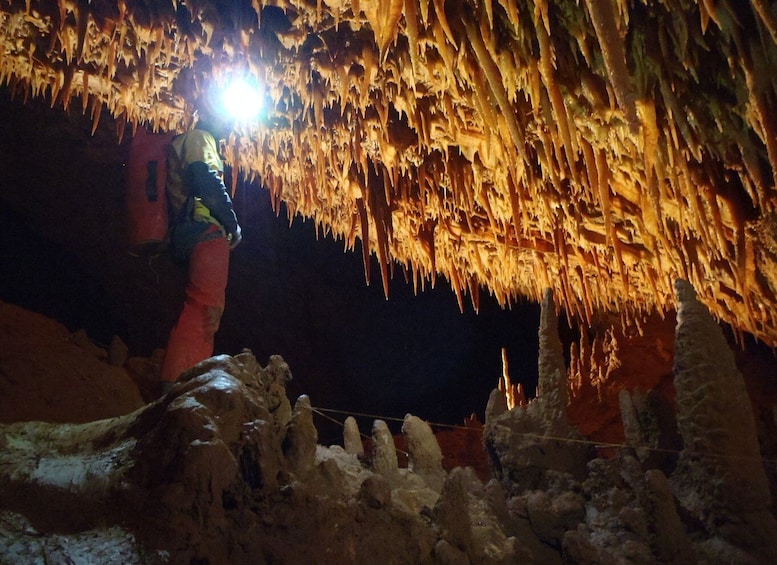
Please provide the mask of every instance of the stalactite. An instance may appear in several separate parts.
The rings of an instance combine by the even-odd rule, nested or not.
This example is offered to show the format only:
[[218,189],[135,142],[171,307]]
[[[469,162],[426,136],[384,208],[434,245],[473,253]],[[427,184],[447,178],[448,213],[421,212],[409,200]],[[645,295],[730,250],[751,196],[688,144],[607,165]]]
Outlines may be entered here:
[[[279,6],[288,27],[269,29],[259,2],[251,2],[263,31],[221,30],[206,16],[211,0],[179,0],[180,14],[162,10],[146,15],[136,3],[119,2],[110,18],[84,0],[63,0],[39,13],[34,2],[12,3],[0,10],[0,81],[22,98],[39,97],[66,108],[76,94],[96,129],[102,111],[131,124],[152,123],[155,129],[182,129],[190,120],[190,86],[202,84],[205,67],[217,78],[234,62],[263,78],[272,102],[272,120],[241,136],[230,157],[235,172],[267,185],[274,209],[311,216],[323,234],[344,238],[352,248],[358,236],[366,253],[381,256],[384,282],[396,263],[411,271],[415,281],[444,274],[460,295],[482,284],[504,304],[522,296],[538,298],[544,286],[557,288],[568,312],[590,318],[595,311],[621,308],[641,312],[666,307],[673,278],[686,275],[705,284],[701,296],[720,318],[752,331],[771,344],[777,343],[773,298],[766,293],[756,305],[752,289],[777,287],[763,237],[748,229],[776,210],[777,124],[767,110],[777,91],[772,75],[777,25],[762,0],[734,8],[729,0],[690,2],[691,16],[675,4],[633,5],[622,0],[571,2],[396,0],[377,2],[293,4]],[[422,239],[429,223],[442,227]],[[191,22],[175,19],[188,10]],[[369,179],[381,194],[365,189]],[[756,29],[745,37],[745,23]]]
[[514,29],[518,29],[520,25],[520,18],[518,13],[517,2],[514,0],[498,0],[499,3],[505,11],[509,22],[513,27]]
[[772,117],[771,106],[764,96],[765,85],[761,84],[766,78],[760,70],[767,65],[758,54],[758,49],[750,49],[753,60],[751,68],[745,63],[745,76],[750,95],[750,103],[755,112],[759,122],[761,137],[766,146],[768,157],[772,168],[773,184],[777,186],[777,125]]
[[540,49],[539,70],[550,100],[552,110],[558,129],[560,140],[561,149],[566,158],[568,170],[574,174],[575,154],[577,150],[576,144],[570,130],[570,125],[566,108],[563,97],[558,84],[554,77],[553,62],[555,57],[550,44],[550,37],[543,26],[535,26]]
[[480,309],[480,290],[478,282],[475,278],[471,277],[467,279],[467,285],[470,296],[471,303],[475,312],[478,313]]
[[445,10],[445,0],[432,0],[435,10],[435,14],[446,37],[450,44],[456,46],[457,42],[450,27]]
[[464,312],[462,289],[457,269],[454,267],[451,271],[451,284],[455,293],[459,310],[462,312]]
[[639,124],[635,106],[635,97],[627,66],[624,40],[619,30],[611,0],[585,0],[586,5],[598,40],[609,79],[615,93],[616,98],[632,131],[637,132]]
[[123,139],[127,122],[126,115],[122,118],[118,119],[116,123],[117,133],[118,142],[121,143]]
[[82,74],[82,86],[81,84],[82,92],[82,113],[86,112],[88,106],[90,89],[89,88],[89,74],[85,70]]
[[418,71],[419,67],[419,41],[417,5],[417,0],[405,0],[404,11],[405,15],[406,29],[409,45],[413,76]]
[[60,70],[54,74],[53,80],[53,84],[51,84],[51,103],[50,105],[52,109],[59,99],[59,95],[64,81],[64,73]]
[[58,93],[53,104],[60,103],[66,111],[69,107],[69,103],[71,98],[72,85],[75,72],[75,67],[70,65],[64,73],[64,78]]
[[376,247],[381,274],[381,278],[385,297],[389,298],[389,279],[388,264],[389,260],[388,239],[386,232],[386,227],[382,220],[376,215],[376,211],[372,210],[375,220],[375,228],[377,236],[377,247]]
[[74,15],[76,19],[77,27],[77,46],[75,56],[75,62],[79,64],[82,63],[89,20],[89,14],[85,9],[84,5],[76,7],[74,11]]
[[431,24],[431,28],[436,42],[436,49],[442,58],[449,76],[453,76],[455,73],[455,56],[450,44],[446,38],[446,34],[439,19],[434,19]]
[[750,0],[754,10],[768,31],[774,43],[777,44],[777,22],[771,12],[771,8],[767,6],[764,0]]
[[526,160],[524,144],[524,136],[507,96],[499,69],[489,54],[484,43],[479,31],[467,15],[462,15],[462,22],[477,59],[482,66],[489,85],[508,127],[515,147],[522,160]]

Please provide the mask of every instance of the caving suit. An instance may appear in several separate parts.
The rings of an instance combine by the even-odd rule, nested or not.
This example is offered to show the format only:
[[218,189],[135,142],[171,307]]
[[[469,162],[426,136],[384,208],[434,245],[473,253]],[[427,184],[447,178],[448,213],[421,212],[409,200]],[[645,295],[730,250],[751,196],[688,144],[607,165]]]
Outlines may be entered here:
[[178,320],[169,337],[160,377],[162,382],[174,382],[184,370],[213,355],[214,339],[224,308],[229,265],[230,242],[239,241],[241,231],[234,212],[232,202],[223,181],[223,163],[219,155],[217,140],[208,132],[201,129],[194,129],[175,138],[171,144],[168,156],[168,175],[166,187],[172,222],[170,245],[174,256],[188,261],[188,275],[185,302]]

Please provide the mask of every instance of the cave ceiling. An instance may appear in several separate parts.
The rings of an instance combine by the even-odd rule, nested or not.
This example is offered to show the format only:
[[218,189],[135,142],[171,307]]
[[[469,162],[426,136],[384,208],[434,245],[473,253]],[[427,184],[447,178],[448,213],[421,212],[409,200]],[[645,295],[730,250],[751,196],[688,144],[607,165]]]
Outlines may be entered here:
[[290,216],[306,216],[352,249],[360,239],[369,281],[369,254],[376,254],[385,288],[394,270],[402,270],[418,287],[444,275],[462,303],[467,297],[477,307],[481,287],[504,305],[526,299],[540,302],[545,287],[554,289],[558,302],[572,315],[589,322],[601,311],[629,315],[673,309],[673,280],[688,279],[714,315],[773,346],[777,345],[777,226],[775,180],[777,157],[777,3],[766,0],[419,0],[167,0],[0,0],[0,80],[21,100],[44,97],[54,106],[91,115],[94,125],[106,111],[115,118],[119,138],[140,125],[182,132],[190,124],[194,99],[207,82],[227,80],[231,74],[250,73],[266,88],[267,111],[258,121],[240,125],[226,147],[228,161],[249,178],[261,180],[277,207],[284,202]]

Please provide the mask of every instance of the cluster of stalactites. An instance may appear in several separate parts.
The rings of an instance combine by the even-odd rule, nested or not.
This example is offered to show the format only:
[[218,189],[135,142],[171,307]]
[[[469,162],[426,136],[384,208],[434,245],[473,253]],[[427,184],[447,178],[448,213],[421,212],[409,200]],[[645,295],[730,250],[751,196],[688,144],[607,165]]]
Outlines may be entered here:
[[371,2],[238,2],[230,14],[208,1],[182,0],[175,5],[127,1],[107,9],[107,2],[80,3],[61,0],[57,10],[32,1],[3,11],[2,80],[25,83],[30,93],[47,95],[65,104],[78,92],[96,117],[103,106],[127,122],[151,122],[164,129],[184,127],[187,96],[176,84],[189,68],[246,68],[265,84],[273,106],[262,122],[243,127],[228,151],[232,165],[263,182],[276,204],[286,202],[289,215],[308,216],[352,249],[360,238],[369,282],[369,254],[378,255],[384,289],[397,263],[419,287],[442,273],[449,281],[461,304],[468,292],[476,309],[483,286],[504,305],[523,298],[541,301],[543,288],[552,287],[564,309],[588,321],[600,310],[631,313],[672,307],[672,281],[687,278],[714,315],[773,344],[777,343],[777,261],[763,237],[775,239],[767,220],[774,211],[777,123],[768,110],[777,90],[777,21],[763,2],[609,2],[382,0]]
[[0,84],[7,84],[13,93],[22,97],[44,97],[67,110],[75,106],[92,117],[94,132],[104,111],[117,118],[118,136],[122,137],[126,124],[151,123],[155,129],[168,130],[179,129],[185,126],[184,99],[174,92],[173,82],[181,68],[191,66],[197,57],[198,40],[180,32],[173,4],[157,3],[153,5],[129,0],[119,3],[99,0],[88,3],[71,0],[51,2],[29,0],[25,2],[7,2],[0,11]]
[[[328,27],[326,14],[317,19],[322,39],[306,43],[312,55],[272,77],[299,94],[299,127],[258,133],[261,143],[244,145],[242,162],[256,164],[273,196],[290,204],[289,212],[311,216],[353,246],[357,237],[379,256],[385,286],[392,257],[419,282],[444,273],[460,300],[469,291],[477,308],[479,287],[486,287],[503,304],[524,296],[540,301],[543,287],[554,287],[563,307],[587,321],[599,310],[630,312],[671,309],[673,280],[679,276],[691,280],[715,315],[775,343],[774,261],[761,247],[750,219],[773,210],[774,128],[766,108],[775,89],[771,78],[755,78],[755,62],[777,61],[769,13],[720,3],[713,14],[702,4],[690,12],[674,5],[607,8],[608,3],[510,3],[448,4],[374,2],[382,18],[360,6],[359,17],[340,9],[338,28]],[[743,41],[750,33],[760,41]]]

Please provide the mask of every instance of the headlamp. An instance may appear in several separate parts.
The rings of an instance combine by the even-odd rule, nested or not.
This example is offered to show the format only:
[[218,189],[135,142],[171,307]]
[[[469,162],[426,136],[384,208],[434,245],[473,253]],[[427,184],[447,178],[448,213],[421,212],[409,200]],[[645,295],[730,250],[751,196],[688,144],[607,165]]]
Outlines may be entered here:
[[242,78],[233,77],[224,88],[221,98],[221,105],[230,118],[239,121],[249,121],[257,118],[262,109],[263,103],[263,98],[260,92],[258,84]]

